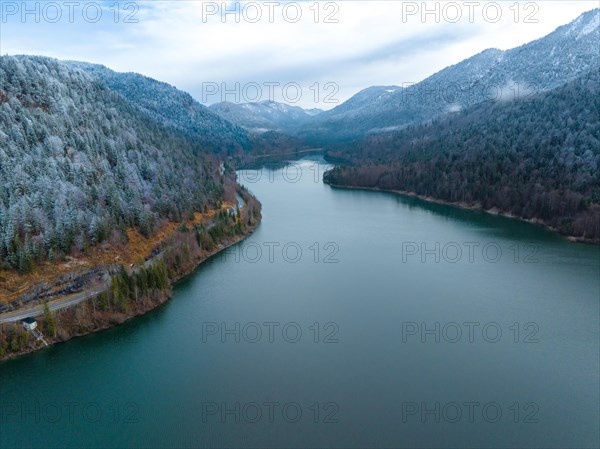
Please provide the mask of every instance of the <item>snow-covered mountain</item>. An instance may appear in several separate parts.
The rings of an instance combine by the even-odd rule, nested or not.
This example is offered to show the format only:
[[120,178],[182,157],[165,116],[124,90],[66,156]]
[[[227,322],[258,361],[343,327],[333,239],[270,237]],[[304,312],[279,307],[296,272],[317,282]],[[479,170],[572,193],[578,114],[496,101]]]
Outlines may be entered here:
[[[124,237],[126,229],[135,227],[147,237],[165,219],[178,221],[208,207],[215,207],[223,198],[223,178],[217,174],[216,158],[201,141],[174,127],[160,125],[153,117],[87,72],[53,59],[33,56],[0,56],[0,269],[17,269],[23,273],[31,271],[35,263],[60,259],[74,251],[82,251],[111,237],[115,232]],[[167,104],[171,98],[167,95],[161,99]]]
[[446,68],[419,83],[391,92],[387,88],[373,87],[360,92],[345,103],[316,117],[301,130],[301,136],[318,141],[347,140],[372,132],[399,129],[409,124],[427,121],[446,113],[460,110],[468,106],[488,100],[508,100],[554,89],[571,81],[582,74],[600,66],[600,9],[594,9],[583,14],[572,23],[560,27],[547,36],[519,47],[505,51],[488,49],[455,65]]
[[211,105],[209,109],[223,118],[237,125],[249,130],[257,132],[272,131],[289,131],[309,121],[310,118],[320,115],[322,111],[318,109],[310,109],[306,110],[302,108],[272,101],[263,101],[259,102],[245,103],[240,104],[228,102],[224,102]]
[[368,112],[369,109],[376,108],[385,103],[396,94],[400,93],[403,87],[395,86],[372,86],[357,93],[345,102],[338,106],[333,110],[323,116],[351,116],[360,115],[362,110]]
[[176,129],[197,140],[210,150],[218,152],[231,153],[249,149],[250,139],[246,131],[219,116],[197,101],[189,94],[163,82],[135,73],[118,73],[104,66],[82,62],[69,61],[64,64],[84,71],[99,80],[112,90],[121,94],[129,101],[162,125]]

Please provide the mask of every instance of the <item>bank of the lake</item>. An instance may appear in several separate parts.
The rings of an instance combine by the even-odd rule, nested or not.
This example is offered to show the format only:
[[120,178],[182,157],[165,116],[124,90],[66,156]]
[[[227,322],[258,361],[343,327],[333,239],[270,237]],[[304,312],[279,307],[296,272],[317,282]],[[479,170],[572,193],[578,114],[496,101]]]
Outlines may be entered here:
[[[0,325],[0,361],[28,354],[79,337],[106,330],[152,311],[172,298],[172,286],[188,276],[203,263],[223,251],[245,239],[253,233],[260,222],[260,202],[250,195],[245,194],[246,205],[240,210],[240,219],[246,224],[234,233],[226,233],[211,243],[210,247],[202,247],[199,237],[189,238],[193,229],[178,230],[161,244],[160,252],[146,261],[143,265],[127,269],[122,264],[120,270],[112,270],[112,280],[103,288],[94,290],[94,294],[76,304],[54,311],[47,309],[42,316],[37,316],[38,330],[42,331],[43,339],[37,339],[33,334],[22,329],[20,321]],[[146,288],[137,292],[139,286],[135,285],[136,292],[131,294],[132,298],[116,298],[115,283],[122,282],[131,284],[132,280],[143,278]],[[163,271],[163,282],[158,282],[148,288],[148,279],[159,271]],[[165,263],[165,254],[172,254],[178,260]],[[186,254],[188,259],[182,263],[180,253]],[[53,303],[60,303],[62,298],[57,298]],[[19,313],[28,309],[14,311]],[[111,308],[111,301],[116,306]],[[251,215],[247,209],[253,210]]]
[[430,196],[422,195],[415,192],[387,189],[383,189],[376,187],[353,186],[337,184],[325,181],[326,184],[333,188],[340,189],[362,190],[367,191],[390,193],[418,199],[432,203],[474,211],[482,212],[493,215],[521,221],[527,223],[543,227],[564,237],[569,241],[596,245],[600,245],[600,239],[590,239],[564,234],[554,227],[549,225],[542,220],[538,219],[528,219],[516,216],[512,214],[502,212],[495,208],[491,209],[485,209],[479,204],[470,204],[463,202],[451,202]]

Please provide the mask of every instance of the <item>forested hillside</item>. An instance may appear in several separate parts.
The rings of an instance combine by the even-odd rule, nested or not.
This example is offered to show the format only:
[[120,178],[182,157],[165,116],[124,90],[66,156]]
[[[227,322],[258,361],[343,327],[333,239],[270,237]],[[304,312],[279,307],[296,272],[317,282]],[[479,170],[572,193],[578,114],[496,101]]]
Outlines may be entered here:
[[3,56],[0,60],[0,217],[0,267],[30,271],[37,261],[59,259],[74,251],[81,251],[124,231],[129,227],[137,227],[147,237],[163,218],[178,221],[192,213],[219,203],[222,197],[223,185],[217,170],[217,160],[207,154],[201,142],[189,138],[173,129],[163,126],[89,74],[52,59],[26,56],[13,57]]
[[243,118],[236,114],[225,114],[220,106],[214,105],[212,110],[199,103],[191,95],[168,84],[136,73],[117,73],[103,66],[84,62],[68,61],[65,64],[88,73],[95,79],[123,97],[133,106],[146,115],[159,126],[167,127],[192,140],[206,150],[218,155],[223,159],[230,158],[240,164],[250,163],[257,158],[262,159],[266,154],[275,157],[284,154],[289,154],[307,147],[302,141],[277,131],[256,132],[255,126],[246,126],[256,122],[259,113],[271,117],[272,122],[265,125],[269,128],[282,129],[292,126],[292,121],[308,114],[300,108],[267,102],[257,104],[249,111],[243,105],[219,104],[236,111],[245,111],[251,116]]
[[194,99],[191,95],[168,84],[136,73],[117,73],[103,66],[82,62],[69,61],[65,63],[71,66],[85,71],[105,84],[111,89],[121,94],[134,105],[147,114],[159,124],[175,129],[202,144],[204,148],[208,149],[223,156],[230,155],[235,155],[250,149],[250,137],[247,132],[214,113]]
[[512,101],[488,102],[423,125],[410,127],[399,132],[371,136],[360,142],[329,151],[329,157],[350,163],[326,173],[325,179],[329,184],[405,191],[446,201],[464,203],[488,210],[494,209],[526,219],[540,220],[566,234],[590,240],[600,240],[600,72],[595,70],[556,90],[527,99]]

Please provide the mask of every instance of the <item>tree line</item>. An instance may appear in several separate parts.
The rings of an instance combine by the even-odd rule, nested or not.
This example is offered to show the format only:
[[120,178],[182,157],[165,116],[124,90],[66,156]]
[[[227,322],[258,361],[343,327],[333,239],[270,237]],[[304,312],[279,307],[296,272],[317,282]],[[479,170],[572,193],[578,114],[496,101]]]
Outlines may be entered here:
[[600,75],[597,69],[555,90],[526,99],[485,103],[422,125],[409,127],[397,132],[373,135],[354,143],[336,147],[328,152],[328,157],[343,163],[325,175],[325,182],[338,185],[406,191],[447,201],[464,203],[488,210],[493,209],[525,219],[537,219],[565,234],[596,241],[600,238]]

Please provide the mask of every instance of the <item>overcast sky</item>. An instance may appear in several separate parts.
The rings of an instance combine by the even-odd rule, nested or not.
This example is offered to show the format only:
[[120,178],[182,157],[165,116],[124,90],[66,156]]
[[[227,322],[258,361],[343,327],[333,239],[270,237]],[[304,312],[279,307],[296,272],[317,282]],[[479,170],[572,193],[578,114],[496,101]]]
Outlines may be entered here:
[[[187,91],[202,102],[266,99],[286,100],[307,108],[317,107],[328,109],[345,100],[360,90],[373,85],[400,85],[417,81],[490,47],[508,49],[542,37],[586,11],[598,6],[598,1],[551,1],[521,2],[515,7],[515,1],[473,2],[342,1],[256,2],[151,1],[121,2],[117,9],[114,1],[95,1],[77,0],[29,2],[0,0],[0,54],[32,54],[99,63],[118,71],[133,71],[167,82]],[[223,15],[225,8],[233,13]]]

